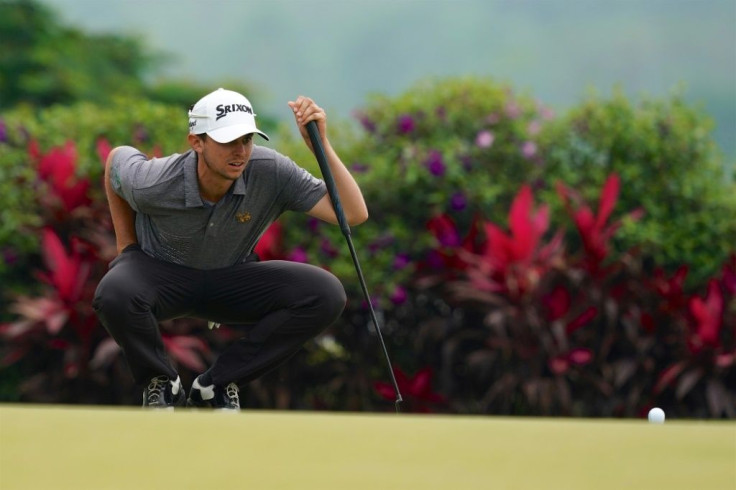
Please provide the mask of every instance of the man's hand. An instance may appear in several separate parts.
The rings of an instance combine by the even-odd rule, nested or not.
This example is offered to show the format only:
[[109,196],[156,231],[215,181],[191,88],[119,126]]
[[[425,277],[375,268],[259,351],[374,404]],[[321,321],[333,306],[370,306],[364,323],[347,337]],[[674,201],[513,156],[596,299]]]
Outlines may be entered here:
[[289,101],[288,104],[294,113],[296,122],[299,128],[300,133],[306,144],[314,154],[314,148],[313,148],[306,128],[306,124],[311,121],[316,121],[319,131],[324,143],[326,143],[327,137],[327,116],[324,110],[314,102],[310,97],[300,96],[294,101]]
[[[300,96],[294,101],[289,101],[288,105],[292,110],[301,135],[307,146],[314,154],[314,150],[306,126],[311,121],[315,121],[317,125],[328,164],[334,177],[338,193],[340,197],[347,222],[351,226],[364,222],[368,217],[368,211],[359,187],[331,145],[327,136],[327,116],[324,110],[308,97]],[[337,225],[337,219],[332,203],[327,193],[306,214]]]

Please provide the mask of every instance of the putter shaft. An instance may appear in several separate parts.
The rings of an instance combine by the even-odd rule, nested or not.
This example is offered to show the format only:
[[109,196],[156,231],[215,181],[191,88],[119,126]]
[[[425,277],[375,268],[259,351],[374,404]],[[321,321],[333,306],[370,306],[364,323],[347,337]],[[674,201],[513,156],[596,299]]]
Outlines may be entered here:
[[368,305],[373,323],[387,362],[391,379],[396,393],[395,409],[400,413],[400,404],[403,400],[393,371],[391,362],[370,297],[358,258],[352,241],[350,228],[344,214],[335,182],[324,151],[316,122],[310,120],[306,127],[331,200],[333,205],[340,228],[346,240],[365,299]]

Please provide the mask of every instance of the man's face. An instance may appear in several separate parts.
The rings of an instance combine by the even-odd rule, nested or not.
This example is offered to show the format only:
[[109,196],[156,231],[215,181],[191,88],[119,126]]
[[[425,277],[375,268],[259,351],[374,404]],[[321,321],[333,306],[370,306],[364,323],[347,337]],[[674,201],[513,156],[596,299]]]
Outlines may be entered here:
[[192,142],[192,146],[200,157],[198,164],[200,174],[203,172],[211,174],[211,177],[232,181],[238,179],[242,174],[253,150],[253,134],[249,134],[227,143],[219,143],[210,138],[205,138],[197,137],[196,142]]

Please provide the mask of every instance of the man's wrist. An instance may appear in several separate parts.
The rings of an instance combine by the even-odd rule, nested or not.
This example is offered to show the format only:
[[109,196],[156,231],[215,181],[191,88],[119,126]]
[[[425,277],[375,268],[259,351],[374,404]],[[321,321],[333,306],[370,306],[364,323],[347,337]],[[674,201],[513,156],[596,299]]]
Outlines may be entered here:
[[118,241],[117,244],[117,253],[118,255],[122,253],[124,249],[131,245],[139,243],[135,240],[128,240],[126,241]]

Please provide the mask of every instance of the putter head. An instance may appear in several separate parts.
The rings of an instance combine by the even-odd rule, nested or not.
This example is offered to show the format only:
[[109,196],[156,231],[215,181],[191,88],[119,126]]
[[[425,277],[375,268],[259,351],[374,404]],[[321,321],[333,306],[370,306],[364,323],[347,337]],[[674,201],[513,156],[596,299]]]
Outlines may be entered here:
[[400,404],[404,401],[403,400],[400,393],[398,393],[397,396],[397,398],[395,402],[395,407],[397,414],[401,412],[400,408]]

